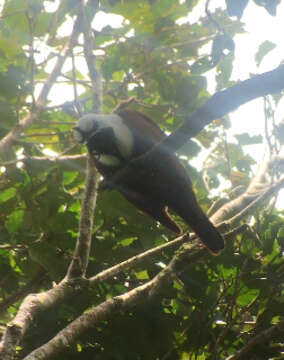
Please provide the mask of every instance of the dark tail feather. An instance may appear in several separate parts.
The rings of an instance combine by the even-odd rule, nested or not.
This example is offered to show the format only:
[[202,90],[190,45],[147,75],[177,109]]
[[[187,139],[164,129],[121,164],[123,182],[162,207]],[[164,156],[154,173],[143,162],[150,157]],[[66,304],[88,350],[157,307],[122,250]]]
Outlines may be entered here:
[[224,248],[224,240],[223,238],[216,228],[204,214],[202,214],[203,218],[194,219],[194,217],[191,217],[190,222],[186,221],[189,226],[190,226],[199,237],[200,239],[203,243],[212,253],[217,254]]
[[224,241],[222,237],[218,231],[203,212],[197,203],[192,198],[190,204],[185,206],[183,202],[179,201],[177,206],[171,208],[184,220],[186,224],[190,226],[203,243],[212,253],[216,254],[220,252],[224,247]]

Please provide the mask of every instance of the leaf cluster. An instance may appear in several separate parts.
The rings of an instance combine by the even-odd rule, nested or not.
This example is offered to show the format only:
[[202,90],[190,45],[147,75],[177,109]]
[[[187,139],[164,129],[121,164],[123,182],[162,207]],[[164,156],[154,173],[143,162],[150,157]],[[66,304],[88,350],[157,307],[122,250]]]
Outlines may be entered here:
[[[80,208],[85,182],[85,148],[75,143],[71,131],[79,110],[86,112],[91,110],[92,90],[82,62],[83,48],[80,37],[74,44],[67,65],[62,67],[52,83],[48,100],[39,106],[37,99],[43,85],[49,84],[52,65],[61,57],[70,33],[65,34],[61,27],[76,18],[78,0],[61,0],[57,8],[54,2],[6,0],[2,9],[0,49],[0,139],[12,132],[16,133],[13,145],[1,153],[0,183],[0,308],[2,325],[8,323],[15,315],[23,298],[30,293],[48,290],[65,276],[72,257],[77,237]],[[283,320],[283,249],[284,245],[283,214],[266,201],[248,218],[254,227],[228,241],[225,251],[218,257],[207,255],[198,262],[191,263],[160,294],[124,313],[116,314],[82,336],[60,359],[224,359],[240,350],[255,336]],[[193,12],[199,1],[157,0],[102,0],[97,4],[88,2],[87,17],[99,9],[107,16],[116,15],[122,18],[120,28],[107,24],[99,30],[93,21],[93,45],[96,65],[103,78],[103,112],[109,113],[126,101],[129,107],[150,116],[165,132],[170,133],[182,123],[184,116],[202,105],[208,98],[206,73],[215,68],[217,89],[230,87],[234,58],[232,38],[245,30],[240,22],[229,17],[226,11],[218,9],[213,15],[225,32],[220,31],[207,16],[196,22],[181,21]],[[254,177],[255,161],[245,150],[249,147],[265,143],[261,135],[240,134],[228,142],[225,133],[230,126],[228,118],[216,120],[179,150],[178,156],[188,172],[199,202],[206,213],[213,202],[233,200],[236,196],[235,188],[248,186]],[[156,222],[139,212],[116,192],[110,191],[98,195],[87,276],[91,276],[151,248],[168,242],[173,236]],[[15,358],[21,359],[50,338],[87,309],[133,289],[151,279],[170,262],[175,252],[168,249],[79,293],[34,321],[34,326],[24,339]],[[261,360],[276,357],[282,352],[281,334],[277,334],[249,352],[246,358]],[[264,41],[255,57],[258,64],[275,45]],[[248,2],[243,0],[235,10],[231,1],[227,0],[228,14],[240,16]],[[274,128],[273,135],[278,143],[283,144],[283,123]],[[254,1],[273,13],[278,2]],[[36,119],[22,130],[19,126],[31,112]],[[76,98],[72,102],[65,92]],[[187,230],[181,220],[176,220]],[[80,88],[79,95],[73,91]],[[273,175],[278,179],[279,171]]]

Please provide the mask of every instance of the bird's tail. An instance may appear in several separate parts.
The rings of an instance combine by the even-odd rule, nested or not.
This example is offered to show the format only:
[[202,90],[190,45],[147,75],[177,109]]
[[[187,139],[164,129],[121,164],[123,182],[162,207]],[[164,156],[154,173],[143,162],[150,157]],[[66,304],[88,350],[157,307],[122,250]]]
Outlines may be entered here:
[[210,221],[206,215],[205,215],[197,202],[193,196],[187,201],[180,201],[176,202],[172,208],[185,222],[196,234],[202,242],[212,253],[217,254],[224,248],[224,242],[223,238],[219,232],[216,228]]
[[217,254],[224,248],[224,239],[214,225],[210,221],[204,213],[195,216],[190,216],[190,222],[185,219],[186,223],[191,227],[198,236],[202,242],[212,253]]

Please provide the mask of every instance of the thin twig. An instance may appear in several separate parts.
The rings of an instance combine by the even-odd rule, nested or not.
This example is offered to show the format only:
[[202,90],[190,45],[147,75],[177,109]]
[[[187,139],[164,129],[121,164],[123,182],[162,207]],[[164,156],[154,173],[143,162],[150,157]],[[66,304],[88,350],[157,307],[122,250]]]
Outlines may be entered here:
[[91,287],[98,282],[102,281],[108,278],[112,277],[118,273],[124,271],[132,266],[137,264],[154,255],[161,253],[163,250],[177,247],[186,241],[196,239],[194,235],[189,238],[188,234],[179,237],[169,242],[156,247],[150,249],[142,253],[132,257],[101,272],[94,276],[89,279]]
[[73,49],[72,50],[72,57],[71,55],[72,63],[72,81],[73,87],[74,99],[74,103],[78,112],[79,116],[82,116],[81,108],[80,103],[78,99],[79,99],[77,88],[77,83],[76,70],[75,59]]
[[80,218],[78,235],[77,239],[76,248],[73,257],[73,259],[69,267],[67,274],[67,278],[70,279],[84,277],[85,275],[88,263],[91,241],[93,222],[93,215],[96,203],[96,199],[97,191],[96,187],[98,174],[94,166],[93,160],[90,155],[87,158],[87,170],[86,185],[84,195],[84,197],[81,208],[81,214]]
[[23,131],[30,126],[30,125],[38,120],[38,116],[41,110],[46,104],[48,95],[52,87],[61,71],[62,67],[70,53],[71,49],[75,46],[79,33],[79,29],[78,18],[74,24],[72,32],[63,50],[62,55],[58,56],[57,61],[53,69],[49,75],[36,101],[32,110],[29,114],[19,121],[19,123],[11,129],[7,135],[0,141],[0,153],[4,152],[11,147]]
[[[82,1],[79,8],[82,28],[83,28],[84,40],[84,52],[85,58],[88,68],[92,84],[92,88],[93,104],[92,108],[93,112],[101,113],[102,107],[102,100],[103,88],[101,75],[96,66],[95,61],[95,57],[93,53],[93,49],[92,45],[93,43],[93,39],[90,24],[90,22],[87,17],[85,11],[85,7]],[[92,5],[98,9],[99,8],[99,4],[98,0],[94,0]]]

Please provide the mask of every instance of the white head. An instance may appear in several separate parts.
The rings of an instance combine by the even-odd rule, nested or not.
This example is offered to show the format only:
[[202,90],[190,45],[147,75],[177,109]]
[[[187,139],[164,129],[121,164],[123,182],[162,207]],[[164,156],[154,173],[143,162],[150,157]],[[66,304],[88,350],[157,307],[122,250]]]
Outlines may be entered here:
[[88,114],[86,115],[85,115],[79,119],[76,125],[73,129],[73,133],[75,140],[81,143],[85,143],[97,130],[100,126],[100,124],[104,122],[104,115],[94,114]]
[[130,157],[132,152],[133,146],[133,136],[130,130],[126,125],[123,120],[119,115],[115,114],[104,115],[100,114],[92,114],[94,113],[85,115],[79,119],[76,125],[73,129],[74,138],[79,142],[89,145],[88,149],[92,154],[92,150],[98,151],[94,142],[90,145],[88,143],[91,138],[101,129],[108,128],[112,128],[114,136],[115,137],[105,140],[109,143],[106,143],[106,155],[102,148],[102,143],[99,144],[100,158],[102,159],[104,155],[110,156],[109,152],[110,144],[117,148],[117,149],[121,155],[121,157],[126,159]]

